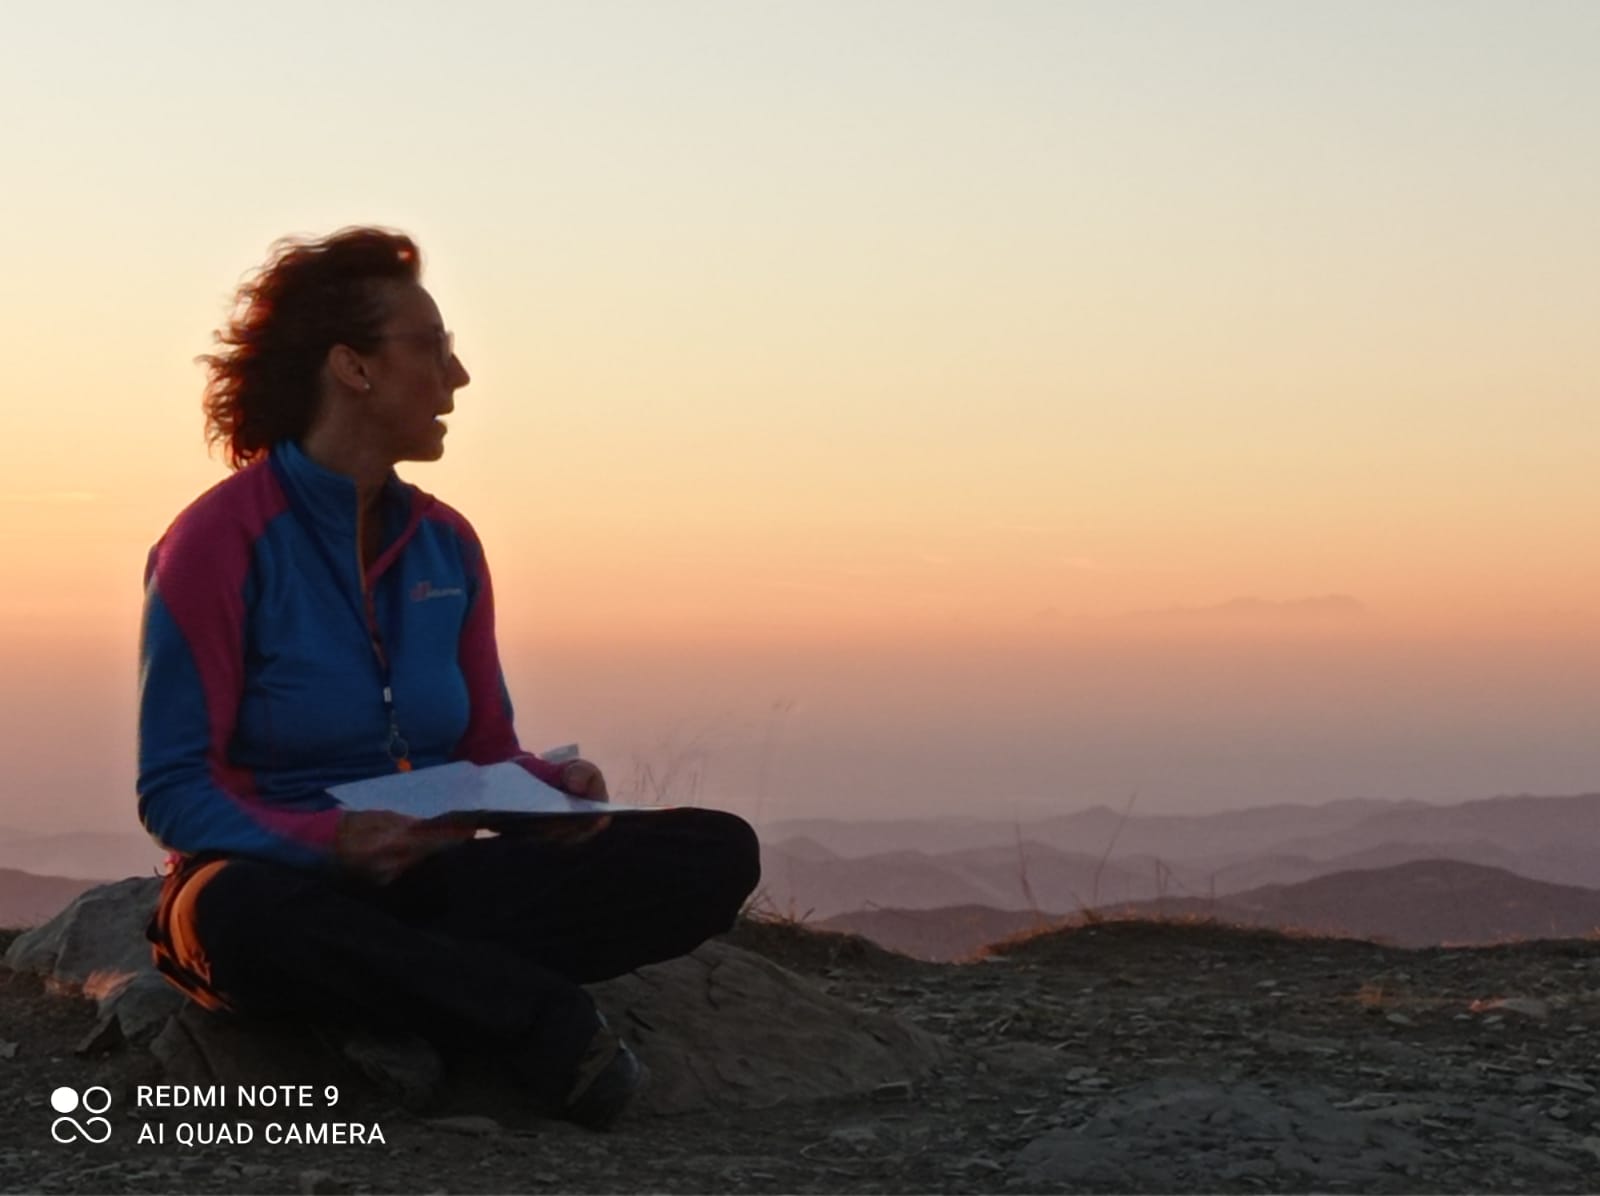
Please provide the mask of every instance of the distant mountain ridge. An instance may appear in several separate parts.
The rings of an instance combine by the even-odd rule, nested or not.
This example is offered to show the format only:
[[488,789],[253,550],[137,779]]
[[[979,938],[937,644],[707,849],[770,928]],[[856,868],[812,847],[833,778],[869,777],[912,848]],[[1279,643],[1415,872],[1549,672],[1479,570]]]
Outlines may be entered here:
[[923,909],[968,904],[1003,910],[1039,910],[1052,915],[1074,914],[1087,909],[1160,900],[1211,903],[1266,886],[1304,883],[1327,875],[1384,868],[1437,859],[1453,859],[1522,876],[1523,858],[1490,844],[1390,844],[1322,861],[1306,856],[1266,856],[1246,859],[1222,868],[1166,863],[1153,857],[1117,857],[1106,861],[1029,842],[1013,847],[982,848],[931,856],[914,853],[889,853],[856,859],[790,858],[783,843],[763,847],[763,889],[774,910],[823,918],[869,908]]
[[[1556,883],[1600,885],[1600,793],[1569,796],[1502,796],[1449,805],[1359,797],[1310,806],[1279,804],[1198,815],[1149,815],[1096,806],[1070,813],[1026,820],[975,816],[887,820],[791,819],[762,824],[762,840],[796,857],[849,859],[893,852],[940,854],[985,847],[1015,847],[1019,838],[1068,853],[1152,871],[1157,860],[1168,866],[1184,865],[1186,876],[1239,867],[1266,856],[1298,857],[1316,864],[1409,844],[1440,849],[1435,854],[1476,853],[1473,858]],[[0,828],[0,866],[59,876],[110,879],[156,872],[165,854],[140,830],[42,833]],[[808,844],[785,844],[804,837]]]
[[[1172,898],[1107,907],[1092,911],[1095,918],[1205,918],[1227,923],[1374,939],[1405,947],[1480,945],[1516,940],[1590,938],[1600,934],[1600,890],[1535,882],[1499,869],[1452,860],[1425,860],[1379,869],[1343,871],[1293,885],[1266,885],[1218,901]],[[818,921],[819,928],[857,933],[891,949],[922,958],[945,961],[968,958],[1008,937],[1076,918],[1053,918],[1041,912],[961,905],[930,909],[873,908],[835,915]]]
[[132,875],[153,875],[159,868],[166,854],[148,835],[138,832],[63,832],[41,833],[0,829],[0,869],[13,868],[39,875],[95,880],[116,880]]
[[[1126,816],[1102,807],[1026,823],[962,817],[849,824],[839,820],[800,820],[769,824],[764,832],[765,889],[775,905],[813,910],[819,918],[867,907],[925,908],[963,904],[1069,913],[1093,906],[1179,896],[1209,900],[1269,884],[1295,884],[1326,874],[1440,858],[1491,867],[1545,883],[1600,889],[1600,794],[1560,797],[1499,797],[1449,806],[1361,799],[1307,807],[1282,805],[1196,816]],[[789,851],[789,836],[806,838],[804,852]]]
[[1269,885],[1236,894],[1214,903],[1183,899],[1139,903],[1106,912],[1135,915],[1201,914],[1229,922],[1381,939],[1405,947],[1476,944],[1528,939],[1583,938],[1600,935],[1600,890],[1533,880],[1496,868],[1449,859],[1433,859],[1376,869],[1333,873],[1294,885]]
[[1101,853],[1114,838],[1118,849],[1135,854],[1193,855],[1222,851],[1250,853],[1308,834],[1325,834],[1347,829],[1381,813],[1414,808],[1442,810],[1459,808],[1375,799],[1348,799],[1311,806],[1280,804],[1200,815],[1128,815],[1101,804],[1071,813],[1027,820],[968,817],[858,821],[831,819],[802,819],[775,821],[761,828],[770,841],[803,836],[841,856],[861,856],[894,849],[939,852],[975,846],[1015,842],[1020,827],[1025,837],[1067,850]]
[[53,917],[80,894],[95,886],[97,882],[54,876],[41,876],[9,868],[0,868],[0,929],[39,925]]
[[[1093,908],[1153,901],[1214,903],[1273,885],[1294,886],[1325,876],[1443,859],[1490,868],[1545,884],[1600,890],[1600,793],[1569,796],[1504,796],[1445,806],[1412,801],[1350,799],[1313,806],[1276,805],[1202,815],[1130,815],[1102,806],[1022,823],[989,817],[914,819],[855,823],[823,819],[781,821],[763,826],[761,901],[776,912],[817,919],[869,909],[928,909],[961,905],[1062,915]],[[27,834],[0,832],[0,865],[48,879],[103,880],[156,873],[164,853],[137,831]]]

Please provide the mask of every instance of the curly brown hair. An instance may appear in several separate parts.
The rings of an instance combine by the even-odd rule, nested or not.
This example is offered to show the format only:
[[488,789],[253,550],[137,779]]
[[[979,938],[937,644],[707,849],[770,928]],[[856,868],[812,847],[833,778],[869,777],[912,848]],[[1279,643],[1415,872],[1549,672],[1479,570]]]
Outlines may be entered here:
[[200,358],[208,373],[203,400],[208,445],[225,445],[227,463],[236,470],[250,463],[279,441],[300,439],[310,427],[320,399],[319,376],[329,350],[340,343],[363,353],[376,349],[386,311],[384,283],[416,283],[420,277],[420,252],[410,237],[388,229],[350,226],[321,239],[286,237],[272,244],[267,262],[244,281],[236,292],[232,317],[212,338],[224,348]]

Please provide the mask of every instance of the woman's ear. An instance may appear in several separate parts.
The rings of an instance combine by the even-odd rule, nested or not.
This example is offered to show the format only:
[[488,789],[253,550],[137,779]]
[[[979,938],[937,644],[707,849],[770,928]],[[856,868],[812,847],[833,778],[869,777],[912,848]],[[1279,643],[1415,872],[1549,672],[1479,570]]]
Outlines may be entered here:
[[345,345],[337,344],[330,348],[327,359],[327,368],[334,381],[347,389],[361,393],[371,392],[372,386],[363,357]]

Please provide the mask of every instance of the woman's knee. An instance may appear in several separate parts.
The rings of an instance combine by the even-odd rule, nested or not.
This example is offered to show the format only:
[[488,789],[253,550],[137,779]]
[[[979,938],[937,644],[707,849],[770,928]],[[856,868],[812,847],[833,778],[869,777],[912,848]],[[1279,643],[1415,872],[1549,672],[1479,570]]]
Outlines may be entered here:
[[755,830],[739,816],[720,810],[693,810],[702,844],[698,855],[701,875],[712,879],[719,913],[724,912],[729,925],[744,902],[757,886],[761,877],[760,843]]
[[754,828],[743,819],[731,814],[726,814],[727,829],[726,834],[730,864],[730,880],[736,889],[741,902],[755,890],[761,880],[761,862],[759,838]]

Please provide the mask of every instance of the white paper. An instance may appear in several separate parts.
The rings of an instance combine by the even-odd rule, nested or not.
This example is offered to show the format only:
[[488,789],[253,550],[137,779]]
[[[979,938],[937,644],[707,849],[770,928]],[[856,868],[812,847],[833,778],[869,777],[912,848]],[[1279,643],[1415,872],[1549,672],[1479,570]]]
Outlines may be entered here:
[[427,819],[453,813],[498,812],[557,815],[577,814],[600,815],[615,811],[649,808],[617,805],[574,798],[542,782],[514,762],[480,766],[467,762],[457,762],[331,787],[328,791],[346,810],[388,810]]

